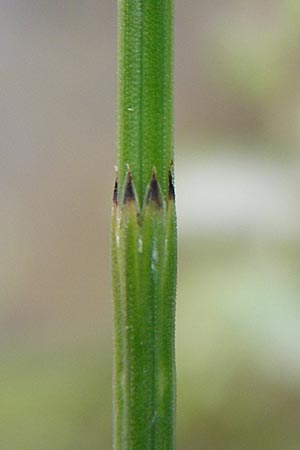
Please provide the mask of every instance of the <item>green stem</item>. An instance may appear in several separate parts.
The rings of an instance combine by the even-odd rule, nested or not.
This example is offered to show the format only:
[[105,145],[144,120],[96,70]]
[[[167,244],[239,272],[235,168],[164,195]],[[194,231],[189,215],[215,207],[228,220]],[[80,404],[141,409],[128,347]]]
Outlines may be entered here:
[[121,190],[129,167],[132,173],[140,205],[144,199],[146,189],[154,166],[156,168],[158,180],[164,194],[168,193],[168,172],[172,158],[173,144],[173,0],[118,0],[119,17],[118,56],[118,146],[117,165]]
[[114,450],[172,450],[174,446],[175,397],[175,361],[174,338],[176,267],[176,224],[173,181],[173,113],[172,90],[172,0],[119,0],[118,131],[117,178],[114,193],[112,229],[112,256],[114,303]]

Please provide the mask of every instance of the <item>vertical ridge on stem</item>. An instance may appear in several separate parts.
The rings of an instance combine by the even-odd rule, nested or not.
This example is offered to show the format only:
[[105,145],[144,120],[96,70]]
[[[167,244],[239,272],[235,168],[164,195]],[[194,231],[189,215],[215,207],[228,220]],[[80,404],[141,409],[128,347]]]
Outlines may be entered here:
[[121,189],[123,189],[127,171],[129,166],[135,181],[136,190],[140,204],[145,195],[147,184],[154,166],[157,171],[157,178],[165,196],[168,188],[168,170],[173,154],[173,0],[118,0],[118,116],[117,139],[117,164]]
[[176,267],[176,224],[173,180],[171,170],[173,158],[173,0],[118,0],[118,116],[117,139],[117,169],[118,177],[114,187],[113,202],[112,251],[114,316],[114,450],[172,450],[174,446],[175,399],[175,350],[174,346]]

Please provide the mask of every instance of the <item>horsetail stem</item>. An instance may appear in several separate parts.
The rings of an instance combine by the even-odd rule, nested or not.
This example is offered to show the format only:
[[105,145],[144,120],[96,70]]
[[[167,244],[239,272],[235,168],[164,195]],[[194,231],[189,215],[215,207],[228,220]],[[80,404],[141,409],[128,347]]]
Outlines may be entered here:
[[114,314],[114,450],[172,450],[174,446],[175,382],[175,357],[174,342],[176,263],[176,225],[173,178],[173,111],[172,90],[173,32],[172,28],[173,0],[118,0],[119,21],[118,54],[118,129],[117,174],[113,196],[112,241],[112,253]]

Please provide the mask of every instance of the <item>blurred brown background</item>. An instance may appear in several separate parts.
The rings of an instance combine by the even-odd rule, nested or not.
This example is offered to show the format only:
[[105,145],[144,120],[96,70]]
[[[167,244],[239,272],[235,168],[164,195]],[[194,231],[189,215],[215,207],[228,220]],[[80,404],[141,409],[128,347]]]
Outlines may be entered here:
[[[177,363],[178,393],[177,450],[298,450],[300,445],[299,413],[300,409],[300,177],[300,3],[294,0],[226,1],[176,0],[175,115],[176,178],[179,236],[179,265],[177,327]],[[112,317],[109,239],[111,194],[114,173],[116,68],[116,2],[101,0],[0,0],[0,255],[0,450],[105,450],[111,448],[111,415]]]

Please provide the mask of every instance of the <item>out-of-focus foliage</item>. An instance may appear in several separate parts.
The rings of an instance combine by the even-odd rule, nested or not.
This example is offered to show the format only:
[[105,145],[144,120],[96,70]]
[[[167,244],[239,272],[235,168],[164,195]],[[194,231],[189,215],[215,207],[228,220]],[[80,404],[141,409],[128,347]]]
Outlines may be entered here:
[[109,364],[111,359],[105,356],[106,350],[102,348],[100,332],[97,339],[100,344],[96,347],[96,340],[81,339],[76,341],[72,345],[60,342],[53,343],[42,349],[40,344],[23,345],[19,344],[16,349],[10,347],[2,357],[1,364],[1,376],[0,393],[2,406],[0,416],[1,446],[6,449],[17,450],[21,448],[28,449],[79,449],[88,448],[93,449],[110,447],[111,409],[111,397],[109,388],[111,376]]
[[[177,320],[178,450],[298,450],[300,443],[299,419],[300,401],[300,287],[299,280],[300,244],[300,133],[300,31],[300,7],[298,1],[192,1],[176,3],[176,76],[175,83],[177,198],[180,247]],[[0,450],[103,450],[111,447],[111,394],[112,336],[109,247],[110,201],[112,188],[115,132],[116,6],[113,2],[3,0],[0,7],[1,52],[0,243],[1,250],[0,333],[1,356],[0,361]]]

